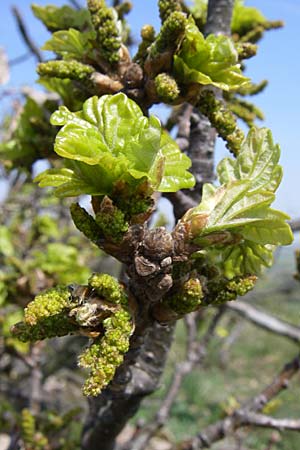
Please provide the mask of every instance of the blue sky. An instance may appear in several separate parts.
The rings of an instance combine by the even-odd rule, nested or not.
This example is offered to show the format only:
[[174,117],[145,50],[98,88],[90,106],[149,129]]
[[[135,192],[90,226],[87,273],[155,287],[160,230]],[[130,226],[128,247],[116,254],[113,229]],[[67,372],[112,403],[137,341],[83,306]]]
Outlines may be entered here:
[[[247,63],[247,75],[257,82],[266,78],[270,81],[266,91],[255,98],[257,104],[265,113],[266,120],[263,125],[272,129],[275,141],[280,143],[282,150],[281,164],[284,168],[284,179],[280,188],[275,206],[286,211],[293,217],[300,217],[300,151],[299,147],[300,137],[300,116],[299,112],[300,98],[299,75],[300,69],[300,42],[299,35],[300,13],[300,0],[246,0],[246,5],[255,6],[261,10],[267,18],[274,20],[281,19],[285,21],[285,29],[267,32],[260,44],[258,55]],[[39,45],[43,44],[49,35],[42,25],[36,20],[31,12],[30,6],[31,2],[24,0],[1,0],[0,5],[1,22],[0,37],[0,46],[4,47],[10,60],[27,52],[25,45],[19,35],[10,11],[11,4],[18,6],[22,13],[31,35]],[[129,17],[134,36],[138,39],[140,29],[143,24],[150,23],[159,28],[156,0],[133,0],[134,7]],[[15,87],[25,84],[33,85],[36,78],[34,57],[25,62],[12,67],[10,81],[4,88]],[[221,141],[217,144],[217,159],[228,155]],[[38,4],[45,5],[50,3],[60,5],[67,3],[61,0],[35,0]],[[0,107],[3,108],[5,104],[1,103]]]

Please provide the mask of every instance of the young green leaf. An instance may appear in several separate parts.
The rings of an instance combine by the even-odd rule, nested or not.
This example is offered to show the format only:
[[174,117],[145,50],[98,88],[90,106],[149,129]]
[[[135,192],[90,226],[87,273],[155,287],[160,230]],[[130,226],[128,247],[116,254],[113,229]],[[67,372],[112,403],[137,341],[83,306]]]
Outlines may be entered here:
[[191,17],[187,23],[185,35],[178,54],[174,56],[174,67],[175,73],[180,80],[185,83],[198,83],[202,85],[213,85],[227,91],[233,89],[237,89],[249,82],[249,79],[242,74],[238,60],[238,55],[233,42],[229,37],[222,35],[217,36],[209,35],[206,39],[195,24]]
[[92,50],[92,46],[90,42],[95,36],[95,32],[87,32],[83,33],[75,29],[71,28],[68,30],[64,30],[55,32],[42,48],[44,50],[52,51],[61,56],[66,60],[72,59],[76,59],[80,62],[88,52]]
[[54,32],[60,30],[65,30],[71,28],[82,30],[88,26],[91,28],[91,24],[90,15],[88,10],[84,8],[77,10],[66,5],[61,7],[53,6],[55,5],[40,6],[36,4],[32,4],[32,10],[34,14],[38,19],[42,21],[49,31]]
[[142,179],[146,179],[153,189],[163,192],[175,191],[179,189],[192,187],[194,183],[194,178],[187,170],[190,166],[190,160],[186,155],[182,154],[175,143],[162,129],[159,121],[155,116],[145,117],[137,104],[121,93],[114,95],[106,95],[99,98],[93,97],[84,102],[82,111],[75,113],[70,112],[66,107],[62,107],[51,116],[51,124],[62,126],[56,138],[54,149],[57,154],[68,159],[67,165],[68,169],[51,169],[40,174],[36,179],[42,186],[57,186],[56,193],[61,196],[88,194],[98,195],[111,194],[117,182],[123,181],[134,187]]

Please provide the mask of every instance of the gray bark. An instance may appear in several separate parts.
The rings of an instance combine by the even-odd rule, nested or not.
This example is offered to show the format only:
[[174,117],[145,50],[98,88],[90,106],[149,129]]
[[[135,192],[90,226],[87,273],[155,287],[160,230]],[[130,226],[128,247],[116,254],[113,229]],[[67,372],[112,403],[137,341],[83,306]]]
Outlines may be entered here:
[[207,20],[205,28],[205,34],[207,35],[212,33],[215,34],[221,34],[230,35],[230,29],[234,0],[209,0],[208,7],[208,11]]

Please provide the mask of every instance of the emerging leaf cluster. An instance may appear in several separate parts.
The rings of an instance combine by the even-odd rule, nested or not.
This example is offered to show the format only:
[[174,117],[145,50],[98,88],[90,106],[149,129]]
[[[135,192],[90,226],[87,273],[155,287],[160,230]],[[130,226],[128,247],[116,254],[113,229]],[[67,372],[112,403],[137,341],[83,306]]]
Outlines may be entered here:
[[272,252],[273,246],[290,244],[293,238],[290,228],[286,221],[289,217],[285,214],[270,207],[275,198],[275,192],[281,180],[282,174],[282,168],[278,164],[280,153],[279,146],[273,143],[271,132],[266,129],[257,129],[253,128],[249,133],[236,160],[226,158],[221,161],[217,168],[218,176],[221,186],[217,188],[210,184],[204,185],[202,201],[199,206],[188,211],[182,220],[190,222],[192,237],[195,242],[204,248],[204,252],[219,265],[227,278],[259,273],[262,266],[269,266],[272,261]]
[[238,60],[238,54],[232,40],[228,37],[221,35],[217,36],[211,35],[205,38],[196,25],[192,17],[187,22],[185,34],[179,53],[174,56],[174,69],[176,74],[183,83],[198,83],[202,85],[212,85],[220,88],[226,91],[238,88],[248,83],[249,79],[242,74]]
[[74,196],[82,194],[103,195],[110,195],[117,183],[124,182],[131,186],[137,185],[141,181],[147,180],[152,189],[162,192],[173,192],[179,189],[192,187],[195,179],[187,170],[191,163],[187,156],[180,152],[179,148],[167,133],[163,132],[159,121],[155,116],[145,117],[136,103],[121,93],[113,96],[105,95],[100,98],[92,97],[84,103],[82,111],[75,113],[70,112],[66,107],[62,107],[52,115],[51,121],[53,125],[64,126],[57,135],[54,149],[57,154],[67,159],[65,168],[57,169],[50,169],[39,175],[36,179],[41,186],[55,186],[57,196]]

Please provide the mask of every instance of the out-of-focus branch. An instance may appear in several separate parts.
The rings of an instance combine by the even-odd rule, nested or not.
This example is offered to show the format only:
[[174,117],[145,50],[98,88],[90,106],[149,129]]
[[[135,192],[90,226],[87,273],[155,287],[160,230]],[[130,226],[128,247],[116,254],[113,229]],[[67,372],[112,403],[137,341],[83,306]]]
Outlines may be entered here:
[[241,426],[253,426],[265,428],[273,428],[279,430],[287,430],[300,431],[300,419],[280,419],[274,418],[270,416],[262,414],[249,412],[238,412],[237,416]]
[[298,354],[292,361],[285,365],[281,371],[274,379],[271,384],[264,389],[256,396],[250,400],[243,406],[234,411],[233,414],[209,426],[203,430],[193,438],[180,444],[175,448],[182,450],[197,450],[210,447],[214,443],[221,440],[230,435],[237,429],[245,425],[262,426],[271,428],[275,428],[276,420],[279,430],[281,425],[287,425],[289,420],[290,430],[295,430],[300,431],[297,427],[298,423],[292,419],[275,419],[256,413],[262,410],[266,404],[267,404],[283,390],[287,388],[292,377],[300,371],[300,358]]
[[30,409],[33,414],[39,414],[40,410],[42,395],[42,381],[41,358],[41,351],[45,344],[44,342],[39,342],[32,346],[31,358],[33,362],[33,366],[32,368],[30,381],[29,404]]
[[0,85],[2,85],[6,83],[9,79],[10,74],[9,73],[9,65],[5,51],[0,47]]
[[83,8],[82,7],[78,1],[74,0],[69,0],[69,3],[73,5],[72,6],[79,10],[79,9]]
[[268,313],[262,311],[245,302],[238,301],[226,304],[226,308],[230,310],[235,312],[247,320],[264,329],[272,332],[279,335],[286,337],[291,340],[298,343],[300,342],[300,328],[293,325],[277,318]]
[[236,342],[240,335],[242,331],[243,327],[243,322],[237,318],[235,318],[237,322],[233,324],[231,331],[227,337],[226,337],[222,346],[220,349],[220,362],[222,367],[226,367],[230,359],[230,351],[234,343]]
[[27,60],[32,56],[32,54],[31,52],[27,52],[24,54],[19,56],[12,59],[8,61],[8,63],[10,67],[18,64],[22,63]]
[[44,60],[43,59],[38,47],[30,36],[27,30],[25,23],[19,10],[16,6],[12,6],[12,12],[16,20],[19,31],[23,39],[30,51],[36,58],[38,62],[42,62]]

